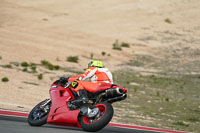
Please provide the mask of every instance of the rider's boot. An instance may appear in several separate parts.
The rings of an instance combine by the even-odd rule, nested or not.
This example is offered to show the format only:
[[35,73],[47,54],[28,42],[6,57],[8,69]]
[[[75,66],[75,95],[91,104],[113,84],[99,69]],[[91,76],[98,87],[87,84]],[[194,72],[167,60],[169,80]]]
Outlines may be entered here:
[[91,105],[89,104],[84,104],[84,105],[80,107],[80,111],[81,115],[85,115],[89,118],[94,118],[99,112],[99,108]]

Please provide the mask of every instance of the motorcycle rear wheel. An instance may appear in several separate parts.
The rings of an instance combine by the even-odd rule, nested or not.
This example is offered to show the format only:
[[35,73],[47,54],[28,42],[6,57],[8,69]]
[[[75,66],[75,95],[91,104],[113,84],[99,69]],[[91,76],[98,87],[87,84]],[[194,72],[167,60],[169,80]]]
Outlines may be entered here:
[[96,105],[95,106],[99,108],[100,114],[100,116],[96,119],[95,120],[87,118],[87,116],[82,116],[81,119],[80,123],[82,128],[83,128],[83,130],[91,132],[94,132],[99,130],[105,127],[111,120],[113,116],[114,110],[113,112],[113,108],[111,104],[106,102],[102,102],[104,103],[100,103]]
[[[49,109],[48,112],[44,112],[40,107],[46,100],[45,100],[41,102],[34,107],[29,114],[28,119],[28,121],[29,125],[34,126],[41,126],[47,123],[48,113],[49,115]],[[50,105],[45,105],[48,106]]]

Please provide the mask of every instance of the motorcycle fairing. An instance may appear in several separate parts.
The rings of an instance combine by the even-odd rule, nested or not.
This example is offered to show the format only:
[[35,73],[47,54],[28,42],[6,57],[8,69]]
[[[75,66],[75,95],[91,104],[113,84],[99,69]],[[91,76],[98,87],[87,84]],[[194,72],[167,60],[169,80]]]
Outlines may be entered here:
[[56,88],[52,87],[50,90],[51,101],[52,103],[49,115],[47,121],[47,123],[61,125],[65,125],[77,127],[80,127],[80,125],[78,121],[78,117],[80,110],[69,110],[68,106],[67,105],[67,101],[72,100],[75,98],[69,89],[70,88],[66,88],[59,86]]

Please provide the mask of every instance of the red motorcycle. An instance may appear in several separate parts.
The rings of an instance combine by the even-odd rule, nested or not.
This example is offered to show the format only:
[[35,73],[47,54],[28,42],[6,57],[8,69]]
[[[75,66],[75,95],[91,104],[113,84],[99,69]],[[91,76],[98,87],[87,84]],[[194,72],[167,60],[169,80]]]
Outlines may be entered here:
[[[51,86],[50,91],[50,99],[46,99],[35,106],[29,114],[28,119],[28,123],[32,126],[41,126],[47,123],[50,124],[68,126],[75,127],[79,127],[86,131],[94,132],[99,130],[103,128],[111,121],[113,114],[113,110],[112,103],[126,99],[126,94],[127,90],[120,86],[114,84],[102,83],[95,87],[90,85],[91,82],[83,81],[77,81],[73,82],[67,81],[64,83],[60,80],[56,80]],[[77,96],[72,87],[75,82],[82,84],[84,88],[87,92],[89,100],[87,103],[84,103],[85,107],[83,108],[77,108],[78,105],[73,103]],[[81,105],[82,104],[80,100]]]

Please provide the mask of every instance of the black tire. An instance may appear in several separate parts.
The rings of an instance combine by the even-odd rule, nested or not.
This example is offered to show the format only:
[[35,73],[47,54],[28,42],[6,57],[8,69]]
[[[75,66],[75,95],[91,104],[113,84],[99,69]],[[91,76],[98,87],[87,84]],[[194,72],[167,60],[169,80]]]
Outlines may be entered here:
[[85,123],[83,119],[85,119],[83,118],[87,116],[81,116],[81,120],[80,122],[81,126],[83,129],[83,130],[91,132],[94,132],[99,130],[105,127],[111,120],[113,116],[114,111],[112,105],[110,103],[105,102],[101,103],[100,103],[96,105],[103,104],[106,106],[106,109],[103,115],[96,121],[92,123]]
[[42,115],[42,117],[38,119],[34,119],[34,116],[33,115],[35,111],[36,111],[40,112],[38,111],[42,112],[43,111],[39,110],[39,107],[45,100],[41,102],[34,107],[29,114],[28,119],[28,121],[29,125],[34,126],[41,126],[47,123],[47,120],[49,112],[45,113],[43,117]]

